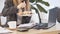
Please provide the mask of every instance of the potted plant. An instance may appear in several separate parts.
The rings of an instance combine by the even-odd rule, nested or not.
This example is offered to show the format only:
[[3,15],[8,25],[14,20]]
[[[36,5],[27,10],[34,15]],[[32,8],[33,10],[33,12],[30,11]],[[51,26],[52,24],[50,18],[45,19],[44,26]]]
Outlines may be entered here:
[[[41,20],[39,11],[46,13],[48,12],[40,5],[37,3],[41,3],[47,6],[49,6],[49,3],[42,0],[30,0],[31,5],[31,9],[34,9],[38,15],[39,19],[39,23],[41,23]],[[33,6],[34,5],[38,6],[37,7],[37,8]]]

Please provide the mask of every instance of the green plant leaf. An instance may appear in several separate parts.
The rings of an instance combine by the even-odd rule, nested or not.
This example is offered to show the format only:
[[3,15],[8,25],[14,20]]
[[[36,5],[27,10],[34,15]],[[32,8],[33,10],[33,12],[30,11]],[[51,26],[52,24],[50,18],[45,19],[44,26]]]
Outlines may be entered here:
[[37,8],[42,12],[48,13],[47,12],[43,7],[38,4],[37,3]]
[[49,3],[42,0],[36,0],[36,2],[39,2],[47,6],[49,6]]
[[42,1],[39,3],[46,4],[44,5],[49,6],[49,3],[47,2]]
[[28,0],[32,3],[36,1],[37,0]]
[[35,13],[38,13],[38,10],[34,7],[31,5],[31,9],[33,9],[37,12]]
[[36,0],[37,2],[41,2],[43,0]]

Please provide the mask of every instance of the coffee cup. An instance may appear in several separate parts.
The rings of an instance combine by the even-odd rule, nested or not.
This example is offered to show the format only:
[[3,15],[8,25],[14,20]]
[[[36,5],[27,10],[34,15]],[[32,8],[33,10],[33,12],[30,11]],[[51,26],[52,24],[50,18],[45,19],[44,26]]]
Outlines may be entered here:
[[8,22],[9,28],[10,29],[16,29],[16,21],[10,21]]

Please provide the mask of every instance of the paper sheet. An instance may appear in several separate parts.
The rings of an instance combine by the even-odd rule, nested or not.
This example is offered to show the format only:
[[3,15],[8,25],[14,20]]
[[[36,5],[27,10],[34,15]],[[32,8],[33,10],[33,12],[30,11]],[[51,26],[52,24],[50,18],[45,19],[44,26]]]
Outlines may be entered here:
[[17,27],[26,27],[33,26],[33,24],[31,23],[27,23],[29,24],[21,24]]
[[8,33],[13,32],[9,30],[4,28],[0,27],[0,33]]

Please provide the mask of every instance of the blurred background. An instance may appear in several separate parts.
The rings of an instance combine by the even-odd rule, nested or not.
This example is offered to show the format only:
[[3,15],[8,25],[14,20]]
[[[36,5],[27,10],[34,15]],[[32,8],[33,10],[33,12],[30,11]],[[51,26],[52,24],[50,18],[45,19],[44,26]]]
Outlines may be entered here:
[[[55,7],[60,7],[60,3],[59,5],[60,1],[60,0],[42,0],[47,2],[51,5],[48,7],[42,4],[39,4],[44,7],[48,12],[47,14],[42,12],[40,12],[40,14],[42,21],[43,21],[47,23],[48,19],[49,11],[49,9],[51,9]],[[1,13],[4,6],[4,4],[5,0],[0,0],[0,13]],[[2,20],[6,19],[6,17],[2,17]],[[45,21],[45,20],[46,20],[47,21]]]

